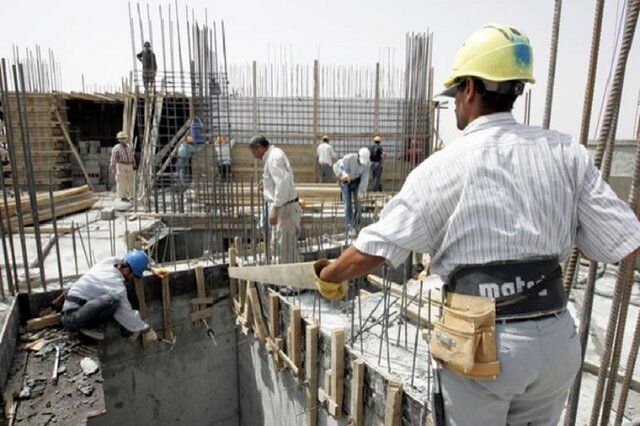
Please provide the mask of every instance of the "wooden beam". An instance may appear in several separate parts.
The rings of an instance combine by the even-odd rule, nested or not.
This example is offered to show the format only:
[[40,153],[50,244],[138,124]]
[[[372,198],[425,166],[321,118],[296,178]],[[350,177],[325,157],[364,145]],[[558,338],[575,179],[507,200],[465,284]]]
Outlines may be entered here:
[[199,298],[194,298],[190,301],[192,305],[202,305],[213,304],[215,298],[211,297],[197,297]]
[[[231,297],[234,301],[238,299],[238,280],[230,277],[229,281],[230,289],[230,293]],[[234,247],[230,247],[228,251],[229,261],[229,267],[236,267],[236,250]]]
[[287,343],[288,355],[299,370],[301,366],[301,308],[290,305],[290,316],[289,339]]
[[317,422],[318,388],[318,336],[319,326],[315,324],[313,325],[307,325],[306,330],[305,371],[306,387],[305,391],[307,404],[306,410],[307,426],[316,426]]
[[254,322],[254,328],[260,341],[264,343],[268,335],[264,324],[260,302],[256,288],[252,287],[249,291],[249,300],[250,298]]
[[315,273],[313,267],[313,262],[303,262],[303,263],[272,265],[251,266],[241,267],[229,267],[229,277],[256,282],[303,289],[315,289]]
[[61,316],[58,312],[54,314],[52,314],[37,318],[31,319],[27,321],[27,331],[34,331],[49,327],[54,325],[61,324]]
[[[196,282],[197,290],[197,294],[198,298],[207,298],[206,291],[206,286],[204,274],[204,269],[202,265],[197,265],[195,269]],[[193,312],[198,311],[207,308],[205,304],[193,306]],[[203,327],[204,325],[202,321],[199,320],[193,324],[198,327]]]
[[363,426],[364,422],[363,409],[363,388],[364,380],[365,364],[362,359],[356,359],[352,364],[352,371],[350,409],[351,418],[353,426]]
[[60,127],[63,133],[65,139],[73,155],[80,167],[84,176],[86,182],[89,187],[92,191],[94,190],[92,182],[86,169],[81,157],[80,156],[70,137],[66,124],[62,119],[60,112],[57,107],[54,112],[58,121]]
[[202,319],[206,319],[211,317],[213,313],[213,307],[209,307],[209,308],[204,309],[193,312],[190,316],[192,322],[201,321]]
[[148,319],[148,314],[145,297],[144,284],[143,280],[139,278],[134,278],[134,283],[135,291],[138,302],[139,311],[142,319]]
[[335,412],[331,413],[335,418],[341,417],[342,413],[343,396],[344,390],[343,386],[344,374],[344,354],[345,334],[344,330],[333,330],[331,338],[331,397],[335,404]]
[[173,341],[173,333],[171,328],[170,307],[170,295],[169,276],[165,276],[162,280],[162,292],[163,314],[164,339],[169,341]]
[[280,331],[279,322],[279,295],[272,291],[269,295],[269,323],[270,333],[271,337],[275,339],[279,335]]
[[247,292],[248,282],[242,281],[238,281],[239,285],[239,301],[241,308],[240,312],[241,314],[244,310],[245,305],[246,301],[246,296]]
[[384,426],[400,426],[402,417],[401,415],[402,393],[402,383],[396,380],[392,379],[388,381],[387,392],[387,398],[385,406],[385,415]]

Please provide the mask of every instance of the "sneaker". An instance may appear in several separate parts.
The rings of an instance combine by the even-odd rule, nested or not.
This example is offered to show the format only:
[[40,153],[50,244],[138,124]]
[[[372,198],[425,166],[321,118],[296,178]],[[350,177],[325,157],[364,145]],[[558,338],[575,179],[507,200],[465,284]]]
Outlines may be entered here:
[[80,333],[92,339],[96,340],[101,341],[105,339],[105,331],[101,329],[97,328],[91,329],[84,329],[84,328],[79,330]]

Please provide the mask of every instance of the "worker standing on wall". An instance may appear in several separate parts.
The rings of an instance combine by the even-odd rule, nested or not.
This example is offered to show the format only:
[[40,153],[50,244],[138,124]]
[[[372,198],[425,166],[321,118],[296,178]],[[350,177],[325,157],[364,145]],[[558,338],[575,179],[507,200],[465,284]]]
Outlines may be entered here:
[[216,139],[216,144],[215,148],[218,171],[220,177],[222,181],[226,182],[230,180],[231,176],[231,149],[235,144],[235,140],[231,139],[228,144],[224,136],[220,135]]
[[[586,149],[563,133],[517,123],[511,113],[514,101],[523,91],[526,82],[533,83],[532,49],[526,35],[512,26],[495,24],[483,27],[468,38],[456,56],[452,74],[442,95],[455,97],[457,125],[463,136],[424,161],[408,176],[400,192],[383,208],[379,222],[363,229],[357,240],[338,260],[318,271],[319,285],[328,282],[333,285],[363,275],[387,261],[397,268],[412,251],[431,254],[431,271],[443,277],[446,292],[444,318],[436,323],[430,344],[431,353],[445,368],[439,368],[446,425],[557,424],[581,361],[581,349],[572,318],[566,308],[567,299],[561,281],[560,261],[568,257],[573,243],[590,259],[612,264],[640,248],[640,223],[627,204],[616,196],[593,163]],[[479,319],[467,317],[470,306],[488,308]],[[457,312],[461,317],[448,323],[447,317]],[[464,331],[455,324],[468,323]],[[480,344],[463,345],[471,340]]]
[[134,170],[135,164],[135,159],[132,146],[128,142],[127,134],[123,131],[119,131],[116,136],[118,142],[112,149],[110,164],[110,171],[115,176],[117,185],[117,197],[128,203],[134,194],[134,184],[135,174]]
[[382,182],[383,162],[386,156],[381,145],[382,138],[378,135],[374,137],[374,143],[370,146],[370,150],[371,172],[373,179],[373,184],[372,191],[377,192],[382,192]]
[[186,190],[190,184],[191,178],[190,160],[193,156],[202,151],[205,145],[203,144],[194,144],[193,142],[192,135],[187,135],[181,142],[177,154],[177,160],[178,176],[181,189]]
[[[146,322],[142,320],[140,313],[132,308],[127,296],[125,281],[132,281],[134,277],[141,278],[144,271],[149,269],[149,259],[145,253],[140,251],[133,251],[128,253],[121,259],[113,257],[96,264],[70,287],[65,297],[62,312],[62,323],[66,330],[73,332],[79,332],[91,338],[98,340],[104,340],[107,322],[113,318],[130,334],[131,340],[135,340],[141,333],[145,342],[149,343],[157,341],[157,335]],[[161,270],[151,270],[161,278],[166,272]]]
[[333,167],[334,174],[339,180],[342,192],[345,214],[345,220],[346,232],[351,236],[355,236],[357,226],[359,222],[360,214],[360,206],[368,187],[370,163],[370,150],[367,148],[361,148],[358,153],[347,154],[336,162]]
[[154,83],[157,70],[157,66],[155,54],[151,47],[151,45],[148,41],[144,43],[144,49],[135,56],[141,61],[143,68],[143,81],[145,93],[153,89],[155,92],[155,87]]
[[286,155],[281,149],[270,144],[264,136],[254,136],[249,143],[249,148],[256,159],[262,160],[264,166],[262,186],[265,204],[263,220],[265,228],[265,234],[269,235],[269,230],[273,230],[272,240],[273,252],[279,263],[294,263],[299,261],[299,255],[297,243],[302,213],[294,181],[293,171]]
[[328,135],[324,135],[321,142],[317,148],[318,167],[319,167],[318,173],[319,183],[334,183],[333,165],[339,157],[330,143]]

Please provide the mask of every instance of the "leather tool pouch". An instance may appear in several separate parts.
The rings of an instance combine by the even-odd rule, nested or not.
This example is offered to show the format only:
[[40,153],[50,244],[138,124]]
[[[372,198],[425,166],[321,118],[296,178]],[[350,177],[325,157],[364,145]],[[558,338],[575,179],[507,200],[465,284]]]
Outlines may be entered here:
[[497,346],[495,334],[495,304],[492,299],[474,296],[455,294],[448,294],[443,310],[443,314],[434,327],[430,344],[431,355],[442,362],[451,370],[463,377],[480,380],[494,380],[500,374],[500,367],[497,357]]

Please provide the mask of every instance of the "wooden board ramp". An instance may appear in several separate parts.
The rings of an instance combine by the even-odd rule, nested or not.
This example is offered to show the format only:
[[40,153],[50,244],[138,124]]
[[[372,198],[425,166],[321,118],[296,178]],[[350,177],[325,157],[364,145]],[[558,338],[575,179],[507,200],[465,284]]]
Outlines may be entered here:
[[272,265],[236,267],[229,267],[229,277],[232,278],[266,284],[271,284],[279,286],[287,286],[302,289],[315,289],[315,273],[313,267],[314,262],[304,262],[303,263]]

